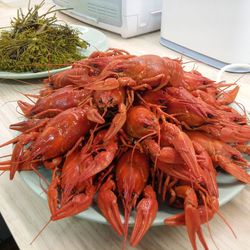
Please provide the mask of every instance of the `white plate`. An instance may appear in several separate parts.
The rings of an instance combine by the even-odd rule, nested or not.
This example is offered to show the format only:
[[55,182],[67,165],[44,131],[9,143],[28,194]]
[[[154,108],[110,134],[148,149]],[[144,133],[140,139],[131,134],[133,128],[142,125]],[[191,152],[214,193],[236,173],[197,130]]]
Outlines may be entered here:
[[[234,177],[230,175],[225,173],[219,172],[217,176],[217,181],[219,189],[219,205],[221,206],[225,204],[235,197],[246,185],[244,183],[237,181]],[[47,200],[47,195],[42,191],[40,184],[41,182],[38,176],[33,172],[22,171],[20,174],[25,183],[37,194],[43,198]],[[76,215],[76,217],[93,221],[100,223],[107,224],[107,222],[100,212],[95,202],[90,208],[83,212]],[[182,212],[184,210],[180,210],[168,207],[163,204],[159,204],[159,210],[157,214],[156,218],[153,223],[153,226],[164,225],[164,219],[178,213]],[[50,183],[51,176],[51,172],[45,168],[41,168],[39,171],[48,181]],[[129,223],[131,226],[134,222],[134,212],[133,211],[130,218]],[[242,112],[240,108],[236,105],[232,103],[232,107],[239,112]],[[245,156],[246,160],[250,162],[250,156]],[[240,98],[237,98],[237,101],[240,102]]]
[[[84,56],[88,56],[93,52],[98,50],[99,51],[104,51],[108,49],[107,40],[106,36],[103,33],[96,29],[79,25],[71,25],[69,26],[77,30],[81,33],[79,36],[90,44],[90,46],[85,49],[82,50],[82,55]],[[63,70],[71,68],[70,65],[69,67],[65,67],[57,69],[46,71],[39,72],[35,73],[31,72],[17,73],[8,72],[4,71],[0,71],[0,78],[9,79],[30,79],[46,77],[53,74],[63,71]]]
[[[220,206],[224,205],[240,192],[245,186],[245,184],[243,184],[227,174],[218,173],[219,191],[219,202]],[[44,199],[47,199],[47,195],[43,191],[41,188],[40,183],[39,177],[33,172],[29,171],[21,171],[20,174],[25,183],[30,187],[33,191]],[[76,217],[96,222],[101,223],[107,224],[107,222],[100,212],[95,202],[90,208],[83,212],[76,215]],[[163,205],[165,204],[161,204],[158,212],[156,218],[153,223],[153,226],[163,225],[164,219],[174,214],[180,213],[182,210],[171,208]],[[38,171],[50,182],[51,176],[50,171],[45,169],[46,168],[42,168]],[[134,224],[134,213],[132,213],[129,224]]]

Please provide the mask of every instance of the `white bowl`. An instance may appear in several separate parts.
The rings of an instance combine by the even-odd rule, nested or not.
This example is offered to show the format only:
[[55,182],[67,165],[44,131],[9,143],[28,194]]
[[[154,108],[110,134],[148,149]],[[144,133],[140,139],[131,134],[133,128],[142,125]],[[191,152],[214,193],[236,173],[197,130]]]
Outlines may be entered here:
[[[85,49],[82,49],[82,55],[85,56],[89,56],[92,52],[97,51],[104,51],[108,49],[107,40],[107,38],[103,33],[96,29],[79,25],[71,25],[69,26],[79,31],[80,33],[79,37],[81,38],[90,44],[90,46]],[[24,72],[16,73],[4,71],[0,71],[0,78],[7,79],[31,79],[38,78],[47,77],[50,75],[52,75],[65,70],[71,68],[71,66],[67,67],[64,67],[47,71],[37,72],[38,73],[30,72]]]

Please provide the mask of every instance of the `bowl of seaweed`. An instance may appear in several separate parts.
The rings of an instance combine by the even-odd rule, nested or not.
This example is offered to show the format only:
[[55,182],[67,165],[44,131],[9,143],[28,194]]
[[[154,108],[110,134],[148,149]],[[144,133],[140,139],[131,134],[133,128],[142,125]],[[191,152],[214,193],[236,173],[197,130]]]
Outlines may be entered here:
[[41,3],[32,7],[28,7],[27,13],[24,13],[21,8],[17,10],[17,16],[11,19],[10,27],[0,29],[0,71],[17,73],[22,72],[30,72],[34,73],[38,72],[47,71],[64,67],[69,65],[78,60],[83,59],[82,49],[85,49],[90,45],[79,36],[79,31],[66,24],[59,24],[56,16],[56,12],[63,9],[55,9],[55,6],[50,7],[45,13],[39,13],[45,2],[43,0]]

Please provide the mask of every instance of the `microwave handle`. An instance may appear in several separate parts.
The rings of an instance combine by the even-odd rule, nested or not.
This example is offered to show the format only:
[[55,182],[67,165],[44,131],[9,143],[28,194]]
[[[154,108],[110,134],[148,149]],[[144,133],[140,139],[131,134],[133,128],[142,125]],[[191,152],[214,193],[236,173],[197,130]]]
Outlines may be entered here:
[[161,15],[162,10],[161,12],[161,10],[156,10],[158,11],[153,11],[149,13],[152,15]]
[[98,23],[99,22],[98,18],[91,17],[86,15],[77,13],[73,11],[70,11],[76,16],[78,16],[86,19],[90,21],[92,21]]

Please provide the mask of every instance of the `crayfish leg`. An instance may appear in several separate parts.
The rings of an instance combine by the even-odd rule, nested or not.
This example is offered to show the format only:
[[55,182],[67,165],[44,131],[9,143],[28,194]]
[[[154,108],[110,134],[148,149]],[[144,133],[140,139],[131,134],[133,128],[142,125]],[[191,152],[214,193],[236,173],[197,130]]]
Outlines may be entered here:
[[250,146],[245,144],[237,144],[235,147],[236,149],[242,153],[249,155],[250,155]]
[[119,88],[120,84],[118,80],[115,78],[107,78],[109,79],[94,82],[90,84],[86,85],[85,86],[86,89],[93,90],[105,91],[106,90],[111,90]]
[[190,170],[197,177],[195,178],[200,178],[202,175],[201,169],[198,164],[196,157],[195,151],[193,145],[193,144],[189,137],[183,132],[175,125],[170,123],[167,123],[163,124],[163,132],[166,137],[168,141],[175,149],[180,155]]
[[165,219],[164,221],[164,225],[165,224],[169,226],[176,226],[185,225],[185,214],[183,213],[179,214],[178,214]]
[[161,89],[167,85],[169,80],[171,79],[169,78],[167,79],[165,75],[166,74],[159,74],[155,76],[150,78],[144,79],[143,78],[142,82],[145,86],[146,83],[150,88],[148,89],[151,89],[151,86],[158,86],[152,91],[157,91]]
[[[0,171],[10,171],[10,169],[11,169],[9,165],[5,165],[7,166],[0,166]],[[2,165],[1,162],[0,165]],[[0,173],[0,175],[1,175],[1,174]]]
[[11,159],[10,170],[10,179],[12,180],[14,177],[15,173],[18,169],[20,163],[20,159],[23,154],[23,145],[19,142],[15,145]]
[[56,168],[53,170],[52,179],[50,185],[49,185],[47,194],[48,198],[48,202],[51,214],[53,215],[56,211],[57,210],[58,194],[58,187],[60,183],[60,179],[57,172],[58,172],[58,168]]
[[54,117],[63,111],[64,110],[58,109],[49,109],[42,111],[38,113],[33,116],[35,118],[41,119],[42,118],[52,118]]

